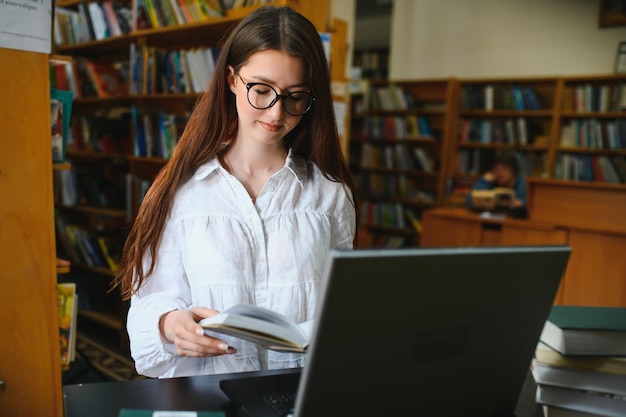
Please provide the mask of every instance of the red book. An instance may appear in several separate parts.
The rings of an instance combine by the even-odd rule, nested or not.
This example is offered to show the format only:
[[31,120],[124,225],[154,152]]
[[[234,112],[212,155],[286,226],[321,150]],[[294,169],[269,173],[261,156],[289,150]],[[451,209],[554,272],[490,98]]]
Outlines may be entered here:
[[120,73],[114,66],[106,64],[90,61],[88,61],[86,65],[90,77],[95,87],[98,97],[110,97],[127,95],[128,91],[125,83]]
[[54,68],[56,83],[56,88],[60,90],[71,91],[69,84],[65,64],[57,65]]

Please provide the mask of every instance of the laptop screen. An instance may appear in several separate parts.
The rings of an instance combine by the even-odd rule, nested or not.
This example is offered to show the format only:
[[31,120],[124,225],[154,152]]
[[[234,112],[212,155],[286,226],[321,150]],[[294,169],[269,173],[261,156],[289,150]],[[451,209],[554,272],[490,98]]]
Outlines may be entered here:
[[[538,338],[555,296],[569,256],[570,248],[566,246],[520,246],[484,248],[451,248],[369,249],[332,251],[327,261],[325,284],[319,302],[314,336],[298,386],[294,416],[299,417],[326,416],[495,416],[512,414],[531,362]],[[230,388],[227,394],[240,404]]]

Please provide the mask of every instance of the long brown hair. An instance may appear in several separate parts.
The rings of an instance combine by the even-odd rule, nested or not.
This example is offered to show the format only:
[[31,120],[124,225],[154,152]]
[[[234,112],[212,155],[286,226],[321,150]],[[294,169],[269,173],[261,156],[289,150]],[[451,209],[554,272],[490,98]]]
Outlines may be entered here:
[[[333,107],[328,64],[318,31],[309,20],[288,7],[264,6],[251,13],[236,25],[222,44],[215,66],[215,70],[207,90],[198,100],[171,158],[160,171],[146,195],[125,243],[121,261],[121,269],[112,282],[112,289],[119,286],[122,299],[127,300],[138,290],[154,269],[156,252],[175,193],[179,186],[190,178],[198,167],[220,154],[224,141],[235,139],[237,131],[237,116],[235,100],[228,86],[228,65],[232,66],[237,72],[254,53],[266,50],[277,50],[302,59],[308,72],[308,84],[316,99],[314,105],[302,118],[298,125],[284,139],[285,147],[292,149],[292,153],[315,163],[328,179],[346,184],[351,191],[358,222],[359,205],[356,201],[356,189],[340,147]],[[144,270],[143,263],[145,253],[150,253],[151,262],[148,270]]]

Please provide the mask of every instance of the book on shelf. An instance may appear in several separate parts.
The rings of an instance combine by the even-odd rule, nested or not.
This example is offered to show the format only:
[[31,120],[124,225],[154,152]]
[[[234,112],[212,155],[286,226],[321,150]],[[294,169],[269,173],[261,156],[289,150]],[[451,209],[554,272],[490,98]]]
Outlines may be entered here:
[[66,148],[70,131],[70,124],[72,108],[73,93],[69,91],[57,89],[50,89],[51,120],[52,158],[53,162],[65,162]]
[[565,409],[593,414],[604,417],[622,417],[626,415],[626,401],[622,395],[612,395],[601,392],[589,391],[546,385],[537,385],[536,395],[535,399],[538,404],[544,406],[556,407]]
[[93,61],[86,61],[87,72],[94,87],[98,97],[111,97],[127,95],[128,91],[126,84],[119,70],[114,65],[101,63]]
[[540,341],[563,355],[619,356],[626,356],[626,308],[614,307],[570,306],[555,305],[553,306],[540,336]]
[[257,344],[267,349],[289,352],[305,352],[309,344],[313,329],[314,321],[309,321],[298,324],[283,315],[259,306],[237,304],[212,317],[203,319],[198,323],[204,328],[207,335],[214,333],[229,335]]
[[59,282],[57,286],[58,318],[59,328],[61,364],[64,370],[69,368],[70,363],[75,360],[76,330],[76,320],[78,303],[76,289],[76,283],[72,282]]
[[119,240],[112,237],[104,236],[97,236],[97,241],[102,254],[107,262],[108,268],[114,273],[118,273],[120,266],[119,261],[120,257],[122,244]]
[[417,212],[412,209],[408,207],[404,207],[404,211],[408,221],[411,226],[412,226],[416,233],[421,234],[423,230],[422,222],[421,221],[420,217],[417,213]]
[[75,7],[56,7],[54,15],[54,29],[53,36],[55,45],[60,46],[70,45],[97,40],[102,40],[114,36],[118,36],[129,33],[131,29],[132,12],[129,6],[113,1],[108,0],[103,2],[78,2]]
[[496,110],[538,110],[542,108],[541,101],[536,93],[534,88],[530,86],[524,86],[504,84],[469,84],[462,87],[461,95],[461,104],[464,109],[473,109],[489,111]]
[[93,30],[95,36],[95,40],[102,40],[106,38],[111,36],[110,28],[107,25],[107,24],[102,6],[100,3],[94,1],[87,3],[87,10]]

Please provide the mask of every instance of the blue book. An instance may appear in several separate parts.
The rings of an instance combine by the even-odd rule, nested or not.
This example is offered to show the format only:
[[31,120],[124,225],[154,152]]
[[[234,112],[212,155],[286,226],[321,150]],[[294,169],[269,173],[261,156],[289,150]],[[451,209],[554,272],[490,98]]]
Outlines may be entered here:
[[133,131],[134,149],[134,156],[147,156],[147,147],[145,133],[142,121],[140,121],[137,107],[133,105],[131,109]]
[[515,109],[518,110],[523,110],[525,109],[524,102],[522,94],[520,87],[516,86],[513,86],[512,88],[514,103],[515,101]]

